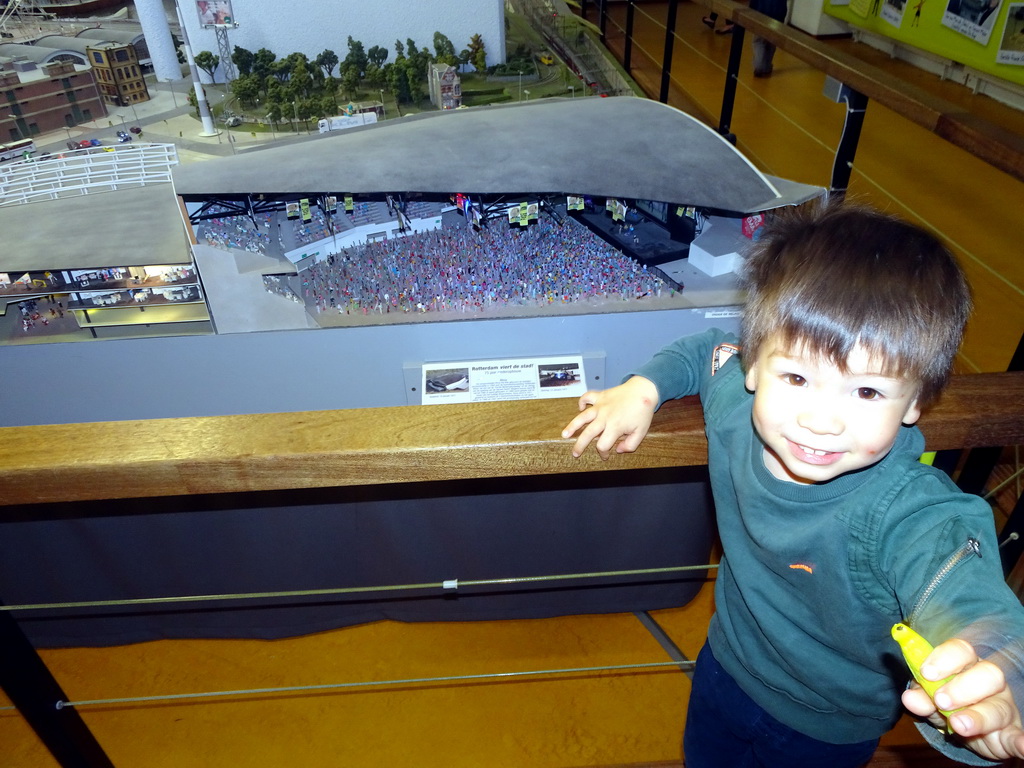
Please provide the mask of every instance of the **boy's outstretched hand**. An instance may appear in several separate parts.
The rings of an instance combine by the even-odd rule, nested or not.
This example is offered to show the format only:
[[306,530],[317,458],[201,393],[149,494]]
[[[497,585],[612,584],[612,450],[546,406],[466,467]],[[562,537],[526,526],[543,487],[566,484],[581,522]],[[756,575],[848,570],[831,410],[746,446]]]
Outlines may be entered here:
[[616,453],[634,452],[647,433],[659,401],[658,389],[650,380],[640,376],[634,376],[621,385],[602,391],[588,391],[581,396],[579,402],[580,413],[562,430],[561,437],[568,438],[579,432],[578,437],[572,448],[572,455],[578,458],[596,437],[595,448],[602,459],[607,460],[613,447]]
[[954,638],[936,647],[921,667],[922,674],[929,680],[940,680],[951,675],[956,676],[937,691],[934,703],[926,692],[916,685],[902,694],[903,705],[912,713],[927,718],[936,726],[946,727],[936,708],[950,712],[949,724],[969,748],[983,757],[994,760],[1005,760],[1013,757],[1024,758],[1024,732],[1020,713],[1001,669],[993,663],[979,659],[973,647],[964,640]]

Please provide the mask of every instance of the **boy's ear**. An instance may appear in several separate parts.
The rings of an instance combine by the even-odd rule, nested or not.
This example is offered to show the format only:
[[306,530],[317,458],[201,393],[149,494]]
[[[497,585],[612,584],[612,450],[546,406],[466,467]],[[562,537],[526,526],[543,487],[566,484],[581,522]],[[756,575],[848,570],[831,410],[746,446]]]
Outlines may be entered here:
[[756,361],[750,363],[746,369],[745,378],[745,387],[749,392],[754,392],[756,388],[757,372],[757,365]]
[[902,424],[909,426],[915,424],[921,416],[921,409],[918,404],[918,400],[916,397],[910,404],[902,420]]

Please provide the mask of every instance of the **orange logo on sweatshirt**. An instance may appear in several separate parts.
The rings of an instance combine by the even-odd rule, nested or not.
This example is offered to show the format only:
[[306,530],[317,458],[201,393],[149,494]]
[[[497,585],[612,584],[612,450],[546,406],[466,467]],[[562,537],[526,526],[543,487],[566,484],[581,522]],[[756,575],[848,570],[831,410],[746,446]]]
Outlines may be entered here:
[[799,570],[803,570],[810,574],[813,574],[813,568],[808,565],[800,563],[789,564],[789,569]]

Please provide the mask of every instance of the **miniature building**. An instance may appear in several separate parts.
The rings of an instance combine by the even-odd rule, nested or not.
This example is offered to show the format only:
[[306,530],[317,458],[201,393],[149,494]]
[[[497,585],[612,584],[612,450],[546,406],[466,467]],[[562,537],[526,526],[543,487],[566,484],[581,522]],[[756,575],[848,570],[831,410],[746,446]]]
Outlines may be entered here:
[[92,72],[87,66],[78,66],[68,61],[54,61],[40,66],[31,60],[20,58],[0,62],[0,140],[7,141],[30,138],[39,134],[72,126],[107,115],[107,110],[98,89]]
[[136,50],[131,44],[104,43],[94,46],[89,46],[87,50],[89,60],[96,74],[96,81],[106,103],[115,106],[125,106],[138,102],[149,100],[148,89],[139,62]]
[[429,74],[430,100],[437,108],[446,110],[458,108],[461,104],[461,80],[454,66],[443,64],[433,64]]
[[[25,333],[34,321],[44,326],[69,316],[94,339],[130,332],[196,334],[213,332],[205,294],[184,236],[181,217],[171,191],[171,168],[178,163],[175,146],[141,142],[122,146],[81,148],[30,162],[11,162],[0,166],[0,208],[11,217],[4,228],[21,247],[0,254],[0,302],[21,304]],[[18,219],[33,227],[59,223],[70,237],[64,242],[19,228]],[[39,218],[26,216],[21,204],[45,204],[47,213]],[[138,247],[140,237],[146,238],[144,247]]]

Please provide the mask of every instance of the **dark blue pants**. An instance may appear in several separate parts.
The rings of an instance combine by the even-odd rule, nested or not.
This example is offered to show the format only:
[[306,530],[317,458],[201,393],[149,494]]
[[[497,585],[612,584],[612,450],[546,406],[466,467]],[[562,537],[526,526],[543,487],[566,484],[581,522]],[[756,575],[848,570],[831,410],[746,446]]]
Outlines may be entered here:
[[877,748],[878,740],[843,745],[830,744],[807,736],[779,722],[745,694],[714,657],[706,643],[698,655],[689,702],[683,749],[686,768],[859,768],[868,762]]

